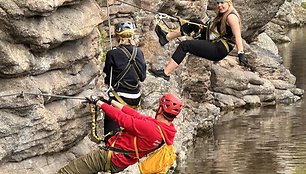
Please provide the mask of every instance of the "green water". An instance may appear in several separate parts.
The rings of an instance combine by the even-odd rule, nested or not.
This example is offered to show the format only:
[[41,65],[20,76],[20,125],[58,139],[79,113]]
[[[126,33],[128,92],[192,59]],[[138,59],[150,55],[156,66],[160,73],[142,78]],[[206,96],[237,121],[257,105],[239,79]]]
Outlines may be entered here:
[[[271,107],[257,108],[244,113],[241,111],[235,111],[222,117],[215,127],[210,135],[202,135],[196,138],[194,145],[190,149],[186,166],[182,168],[176,173],[193,174],[289,174],[306,174],[306,102],[302,101],[289,105],[280,105]],[[289,37],[293,40],[288,44],[279,45],[280,54],[284,59],[284,64],[297,78],[297,87],[306,90],[306,28],[293,29],[289,33]]]

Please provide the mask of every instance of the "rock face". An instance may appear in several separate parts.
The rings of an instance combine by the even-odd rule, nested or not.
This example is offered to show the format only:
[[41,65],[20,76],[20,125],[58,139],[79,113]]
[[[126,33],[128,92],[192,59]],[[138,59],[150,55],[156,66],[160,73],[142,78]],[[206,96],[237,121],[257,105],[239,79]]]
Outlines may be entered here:
[[[69,161],[89,151],[92,145],[85,137],[89,134],[91,117],[86,105],[81,104],[80,100],[66,99],[58,97],[44,97],[40,95],[26,95],[17,97],[22,91],[38,94],[44,93],[77,97],[93,95],[102,90],[101,63],[102,47],[106,52],[110,45],[103,35],[113,28],[107,25],[108,17],[114,23],[127,19],[135,22],[137,26],[137,32],[136,39],[144,52],[148,65],[156,67],[163,67],[179,42],[173,41],[161,48],[154,32],[155,23],[154,14],[117,1],[109,1],[109,16],[107,16],[106,1],[82,0],[59,0],[51,1],[35,0],[24,2],[16,0],[0,1],[0,77],[0,162],[0,172],[15,174],[20,173],[43,174],[52,174]],[[165,93],[173,93],[183,98],[184,106],[182,114],[173,122],[177,125],[178,133],[175,144],[181,166],[184,164],[186,149],[190,144],[196,129],[202,127],[210,127],[221,112],[239,107],[254,107],[266,104],[275,104],[280,102],[297,101],[303,96],[304,91],[295,87],[295,78],[282,64],[282,60],[279,56],[251,43],[263,30],[265,25],[275,16],[284,0],[261,1],[237,0],[235,4],[242,17],[243,29],[243,36],[247,42],[245,44],[247,54],[251,67],[247,68],[238,65],[235,51],[225,59],[219,62],[212,62],[190,55],[174,73],[169,82],[148,75],[142,87],[144,97],[140,112],[149,115],[155,115],[152,109],[157,107],[157,102],[160,96]],[[205,18],[206,14],[214,15],[212,9],[215,5],[215,1],[156,1],[143,0],[130,2],[145,9],[163,12],[185,18],[197,16]],[[176,22],[167,21],[170,27],[178,27]],[[132,167],[126,171],[136,169]]]
[[38,0],[23,2],[15,0],[0,1],[0,19],[1,23],[0,30],[0,96],[10,94],[12,96],[0,97],[0,159],[2,164],[12,161],[21,161],[28,158],[45,154],[55,153],[72,146],[87,134],[89,119],[87,109],[79,100],[65,100],[55,97],[46,97],[31,95],[24,95],[24,97],[16,97],[22,92],[29,92],[39,94],[46,93],[73,96],[82,96],[96,88],[96,80],[100,73],[100,69],[98,57],[101,51],[100,46],[100,35],[97,27],[102,21],[103,15],[95,1],[75,1],[71,0],[51,1],[42,1]]
[[304,9],[301,5],[301,1],[299,0],[294,0],[290,1],[286,0],[284,4],[282,5],[280,9],[276,15],[266,26],[266,30],[265,32],[272,38],[274,42],[279,43],[290,42],[290,38],[287,37],[286,34],[288,27],[293,26],[301,26],[305,25],[306,17],[306,9]]

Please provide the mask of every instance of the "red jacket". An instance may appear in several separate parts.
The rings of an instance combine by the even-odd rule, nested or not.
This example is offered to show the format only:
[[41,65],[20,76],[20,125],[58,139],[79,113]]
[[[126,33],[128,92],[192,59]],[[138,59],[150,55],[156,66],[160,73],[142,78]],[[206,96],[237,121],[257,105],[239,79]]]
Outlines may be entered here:
[[[166,140],[166,144],[173,144],[176,130],[173,124],[169,125],[152,118],[153,117],[143,115],[132,109],[126,106],[125,106],[120,110],[109,105],[104,103],[101,108],[105,113],[122,127],[124,128],[124,132],[120,135],[115,143],[114,147],[126,150],[135,150],[134,145],[134,136],[138,137],[137,138],[137,144],[140,158],[153,151],[140,152],[142,151],[155,148],[161,143],[162,139],[160,132],[157,126],[157,123],[161,128]],[[129,154],[130,158],[127,157],[120,153],[113,152],[111,160],[117,167],[126,167],[133,164],[137,162],[136,158],[136,154]],[[116,135],[109,139],[107,145],[110,146],[117,137]]]

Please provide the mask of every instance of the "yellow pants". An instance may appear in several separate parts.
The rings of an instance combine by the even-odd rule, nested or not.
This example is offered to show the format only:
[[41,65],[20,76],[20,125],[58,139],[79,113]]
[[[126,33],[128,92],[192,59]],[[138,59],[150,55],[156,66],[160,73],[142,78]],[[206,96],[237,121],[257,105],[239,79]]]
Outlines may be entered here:
[[[71,162],[67,165],[60,169],[57,173],[58,174],[96,174],[99,172],[106,172],[106,170],[107,152],[104,150],[99,148],[99,149],[94,150],[88,154],[80,157]],[[124,170],[126,168],[119,168],[115,166],[115,165],[111,163],[111,169],[112,173],[117,173]]]

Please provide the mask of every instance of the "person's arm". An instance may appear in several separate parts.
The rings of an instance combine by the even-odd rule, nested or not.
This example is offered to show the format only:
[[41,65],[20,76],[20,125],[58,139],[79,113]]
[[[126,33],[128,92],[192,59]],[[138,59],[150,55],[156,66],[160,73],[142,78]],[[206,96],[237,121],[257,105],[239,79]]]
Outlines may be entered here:
[[[111,106],[112,106],[131,116],[137,118],[138,118],[145,117],[139,113],[135,110],[134,109],[124,105],[119,102],[115,100],[111,100],[110,102]],[[98,101],[97,101],[96,105],[100,107],[101,109],[101,107],[104,102],[100,100]],[[103,98],[107,98],[105,95]]]
[[248,60],[245,58],[243,49],[243,45],[241,33],[241,29],[239,19],[235,14],[230,14],[229,16],[228,14],[227,20],[230,26],[235,39],[237,50],[238,52],[239,64],[245,66],[249,66]]
[[[119,102],[118,102],[114,100],[110,100],[110,105],[120,110],[123,110],[121,109],[125,106]],[[104,102],[100,100],[99,99],[96,103],[96,105],[100,107],[101,109],[101,106],[106,102]],[[103,96],[103,98],[107,98],[105,97]]]
[[233,34],[235,39],[237,49],[238,53],[243,53],[243,45],[241,33],[241,29],[239,21],[239,18],[234,14],[230,14],[229,16],[228,14],[227,21],[228,23],[231,28]]
[[104,102],[100,100],[95,104],[98,106],[113,120],[120,126],[131,132],[136,135],[142,135],[144,131],[145,132],[150,133],[152,125],[156,123],[150,121],[145,117],[147,116],[142,115],[136,111],[141,117],[139,118],[133,117],[133,116],[123,112],[121,109],[126,110],[124,109],[129,107],[125,106],[118,102],[113,100],[111,102],[113,106],[111,106]]
[[105,64],[103,70],[103,71],[106,75],[104,79],[105,83],[105,84],[112,85],[108,83],[110,83],[110,78],[111,68],[113,65],[111,50],[107,52],[106,55]]
[[142,83],[145,79],[146,77],[146,63],[145,61],[143,52],[139,49],[138,48],[139,55],[138,59],[139,63],[138,61],[137,65],[140,69],[139,79]]

